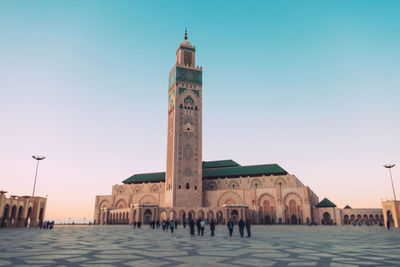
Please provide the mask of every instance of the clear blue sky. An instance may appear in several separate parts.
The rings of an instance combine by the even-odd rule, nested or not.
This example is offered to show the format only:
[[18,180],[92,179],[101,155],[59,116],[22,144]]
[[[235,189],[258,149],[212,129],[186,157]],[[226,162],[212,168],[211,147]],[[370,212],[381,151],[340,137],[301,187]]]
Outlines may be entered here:
[[49,196],[47,218],[92,218],[95,194],[111,194],[111,187],[134,173],[165,170],[168,74],[174,63],[176,47],[183,38],[184,28],[188,27],[189,39],[197,48],[197,64],[203,66],[203,160],[233,159],[242,164],[278,163],[312,189],[320,198],[327,197],[342,208],[346,203],[354,207],[380,207],[380,200],[392,197],[390,181],[383,163],[398,163],[393,170],[396,187],[400,196],[400,1],[84,1],[0,1],[0,187],[14,194],[31,194],[35,164],[30,155],[38,153],[48,157],[40,166],[37,194]]

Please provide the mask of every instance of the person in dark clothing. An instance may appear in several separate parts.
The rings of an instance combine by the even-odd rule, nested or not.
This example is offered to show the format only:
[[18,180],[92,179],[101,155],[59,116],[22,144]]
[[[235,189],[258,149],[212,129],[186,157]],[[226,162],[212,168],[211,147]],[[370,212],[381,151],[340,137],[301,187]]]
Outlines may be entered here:
[[387,224],[387,230],[390,230],[390,226],[391,228],[389,217],[387,220],[386,226]]
[[199,237],[201,233],[201,221],[199,218],[196,223],[197,230],[198,234]]
[[184,218],[183,222],[183,226],[185,229],[186,225],[186,220]]
[[138,228],[140,229],[141,228],[141,224],[142,224],[140,220],[137,224]]
[[193,219],[190,219],[189,222],[190,231],[190,235],[193,237],[195,236],[195,232],[194,227],[195,227],[195,223]]
[[215,224],[214,220],[211,220],[210,225],[211,237],[214,237],[215,225]]
[[227,224],[227,225],[229,232],[230,237],[232,237],[233,229],[234,225],[231,219],[230,218]]
[[251,237],[251,231],[250,230],[251,224],[249,219],[246,219],[246,223],[245,224],[247,233],[247,237]]
[[240,218],[239,224],[238,222],[239,231],[241,238],[243,238],[245,223],[242,218],[241,220]]
[[173,234],[175,225],[174,221],[172,220],[169,225],[170,225],[171,234]]

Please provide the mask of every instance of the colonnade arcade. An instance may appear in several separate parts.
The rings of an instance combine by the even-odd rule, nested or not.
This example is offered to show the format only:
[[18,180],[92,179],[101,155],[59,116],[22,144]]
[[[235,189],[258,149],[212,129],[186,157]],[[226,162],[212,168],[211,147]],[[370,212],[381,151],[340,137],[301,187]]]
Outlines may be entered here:
[[236,223],[241,219],[254,219],[254,213],[251,212],[246,205],[225,205],[221,208],[164,208],[160,207],[156,204],[134,204],[129,208],[109,208],[105,207],[101,209],[99,216],[99,224],[131,224],[135,222],[142,222],[143,224],[147,224],[154,220],[154,221],[173,220],[177,220],[181,223],[185,221],[186,223],[191,219],[197,220],[198,219],[203,219],[209,222],[209,221],[213,220],[217,223],[225,223],[230,219]]
[[[33,207],[31,206],[25,207],[25,208],[21,205],[12,205],[12,207],[11,208],[9,204],[5,204],[3,211],[3,214],[1,214],[0,221],[0,227],[23,227],[29,225],[31,225],[31,223],[34,223],[32,218],[33,212],[32,213]],[[44,215],[44,210],[42,207],[39,212],[38,221],[39,224],[43,223]]]

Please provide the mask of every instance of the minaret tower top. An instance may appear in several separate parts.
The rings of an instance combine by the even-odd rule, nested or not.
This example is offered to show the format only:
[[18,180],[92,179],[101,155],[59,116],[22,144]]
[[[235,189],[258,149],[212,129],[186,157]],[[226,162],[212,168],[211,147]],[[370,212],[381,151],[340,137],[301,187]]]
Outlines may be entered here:
[[191,45],[192,44],[188,41],[187,30],[185,29],[184,41],[181,42],[177,50],[176,55],[176,65],[179,66],[183,66],[189,68],[194,68],[196,67],[195,62],[195,47]]

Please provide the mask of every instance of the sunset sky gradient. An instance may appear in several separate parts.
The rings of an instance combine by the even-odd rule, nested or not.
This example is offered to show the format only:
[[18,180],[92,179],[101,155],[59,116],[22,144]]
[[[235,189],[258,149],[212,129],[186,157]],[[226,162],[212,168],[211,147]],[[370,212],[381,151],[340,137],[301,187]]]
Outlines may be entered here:
[[0,1],[0,188],[14,195],[31,195],[35,169],[34,153],[47,156],[40,164],[36,195],[48,196],[47,219],[71,219],[93,218],[95,195],[111,194],[111,186],[117,184],[134,173],[164,171],[166,163],[166,142],[168,74],[175,62],[175,52],[187,26],[189,39],[196,48],[196,64],[203,66],[203,160],[232,159],[243,165],[277,163],[312,189],[322,200],[325,196],[340,207],[376,208],[381,206],[380,202],[393,197],[388,171],[381,166],[387,163],[399,164],[392,170],[395,186],[400,196],[400,1],[362,1],[8,1]]

